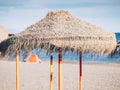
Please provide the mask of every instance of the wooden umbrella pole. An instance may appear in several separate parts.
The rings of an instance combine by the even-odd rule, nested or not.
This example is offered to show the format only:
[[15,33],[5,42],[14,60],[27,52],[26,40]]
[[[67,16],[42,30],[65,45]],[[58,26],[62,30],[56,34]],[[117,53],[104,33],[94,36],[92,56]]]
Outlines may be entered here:
[[19,54],[17,49],[16,54],[16,90],[19,90]]
[[52,80],[53,74],[53,56],[51,54],[50,59],[50,90],[54,89],[53,88]]
[[80,58],[79,65],[80,63],[79,67],[80,73],[80,79],[79,77],[80,80],[79,85],[80,83],[79,90],[82,90],[82,50],[80,53]]
[[58,67],[58,90],[62,90],[62,49],[60,49],[59,54]]

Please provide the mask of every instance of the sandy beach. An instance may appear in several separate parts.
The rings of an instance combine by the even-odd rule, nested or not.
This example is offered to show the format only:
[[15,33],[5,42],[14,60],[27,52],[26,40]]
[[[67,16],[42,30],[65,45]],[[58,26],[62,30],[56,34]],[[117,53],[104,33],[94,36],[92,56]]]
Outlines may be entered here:
[[[118,63],[83,63],[83,90],[120,90],[120,64]],[[20,76],[19,74],[20,80],[20,90],[49,90],[49,61],[42,61],[42,63],[31,63],[21,62],[19,63],[20,69]],[[15,65],[15,61],[0,61],[0,90],[15,90],[16,88],[16,83],[15,70],[16,72]],[[71,63],[73,62],[68,63],[64,62],[63,65],[63,90],[79,90],[79,67],[78,63]],[[58,90],[58,73],[57,75],[58,70],[57,66],[58,66],[57,62],[55,61],[53,65],[53,90]]]

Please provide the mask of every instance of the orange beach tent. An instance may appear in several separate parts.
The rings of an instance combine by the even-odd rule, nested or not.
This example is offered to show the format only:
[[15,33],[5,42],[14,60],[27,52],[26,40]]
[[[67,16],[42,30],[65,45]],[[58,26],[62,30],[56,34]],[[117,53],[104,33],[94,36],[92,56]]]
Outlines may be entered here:
[[41,62],[41,60],[36,56],[38,55],[32,54],[31,54],[26,61],[27,62]]

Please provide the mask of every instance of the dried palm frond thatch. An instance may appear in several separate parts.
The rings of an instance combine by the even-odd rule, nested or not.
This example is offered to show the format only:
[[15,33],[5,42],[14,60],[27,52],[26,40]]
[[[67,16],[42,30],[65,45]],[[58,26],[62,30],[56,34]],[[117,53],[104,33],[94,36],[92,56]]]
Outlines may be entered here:
[[111,55],[113,58],[113,56],[117,57],[115,56],[119,57],[120,57],[120,41],[118,41],[116,47],[114,51]]
[[118,49],[120,52],[120,41],[117,42],[117,48],[116,46],[118,52]]
[[58,11],[54,11],[48,12],[48,13],[45,18],[44,18],[38,22],[36,24],[32,25],[25,30],[21,32],[15,36],[11,37],[0,44],[0,52],[2,52],[4,54],[10,54],[15,52],[16,50],[17,49],[25,51],[29,51],[35,48],[43,48],[48,51],[50,50],[52,51],[56,51],[60,48],[62,48],[65,50],[71,49],[73,50],[80,51],[84,51],[89,52],[89,51],[93,52],[97,52],[100,53],[100,52],[109,54],[113,52],[116,46],[116,41],[115,34],[111,32],[106,31],[99,27],[97,27],[91,24],[74,17],[67,11],[62,10]]
[[6,30],[3,26],[0,25],[0,42],[9,37],[8,36],[8,35],[10,32]]

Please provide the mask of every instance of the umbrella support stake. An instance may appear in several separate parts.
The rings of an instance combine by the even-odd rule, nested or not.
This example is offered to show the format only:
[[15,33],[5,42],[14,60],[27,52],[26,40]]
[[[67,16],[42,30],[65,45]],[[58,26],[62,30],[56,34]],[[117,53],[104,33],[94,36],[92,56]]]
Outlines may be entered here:
[[16,90],[19,90],[19,54],[17,49],[16,54]]
[[79,80],[80,78],[79,83],[79,90],[82,90],[82,50],[79,55],[80,55],[80,56],[79,60],[80,59],[79,63],[80,65],[79,64],[80,75]]
[[58,90],[62,90],[62,49],[61,51],[60,49],[59,54],[58,67]]
[[50,90],[54,89],[53,88],[53,84],[52,82],[53,76],[53,56],[51,54],[50,59]]

